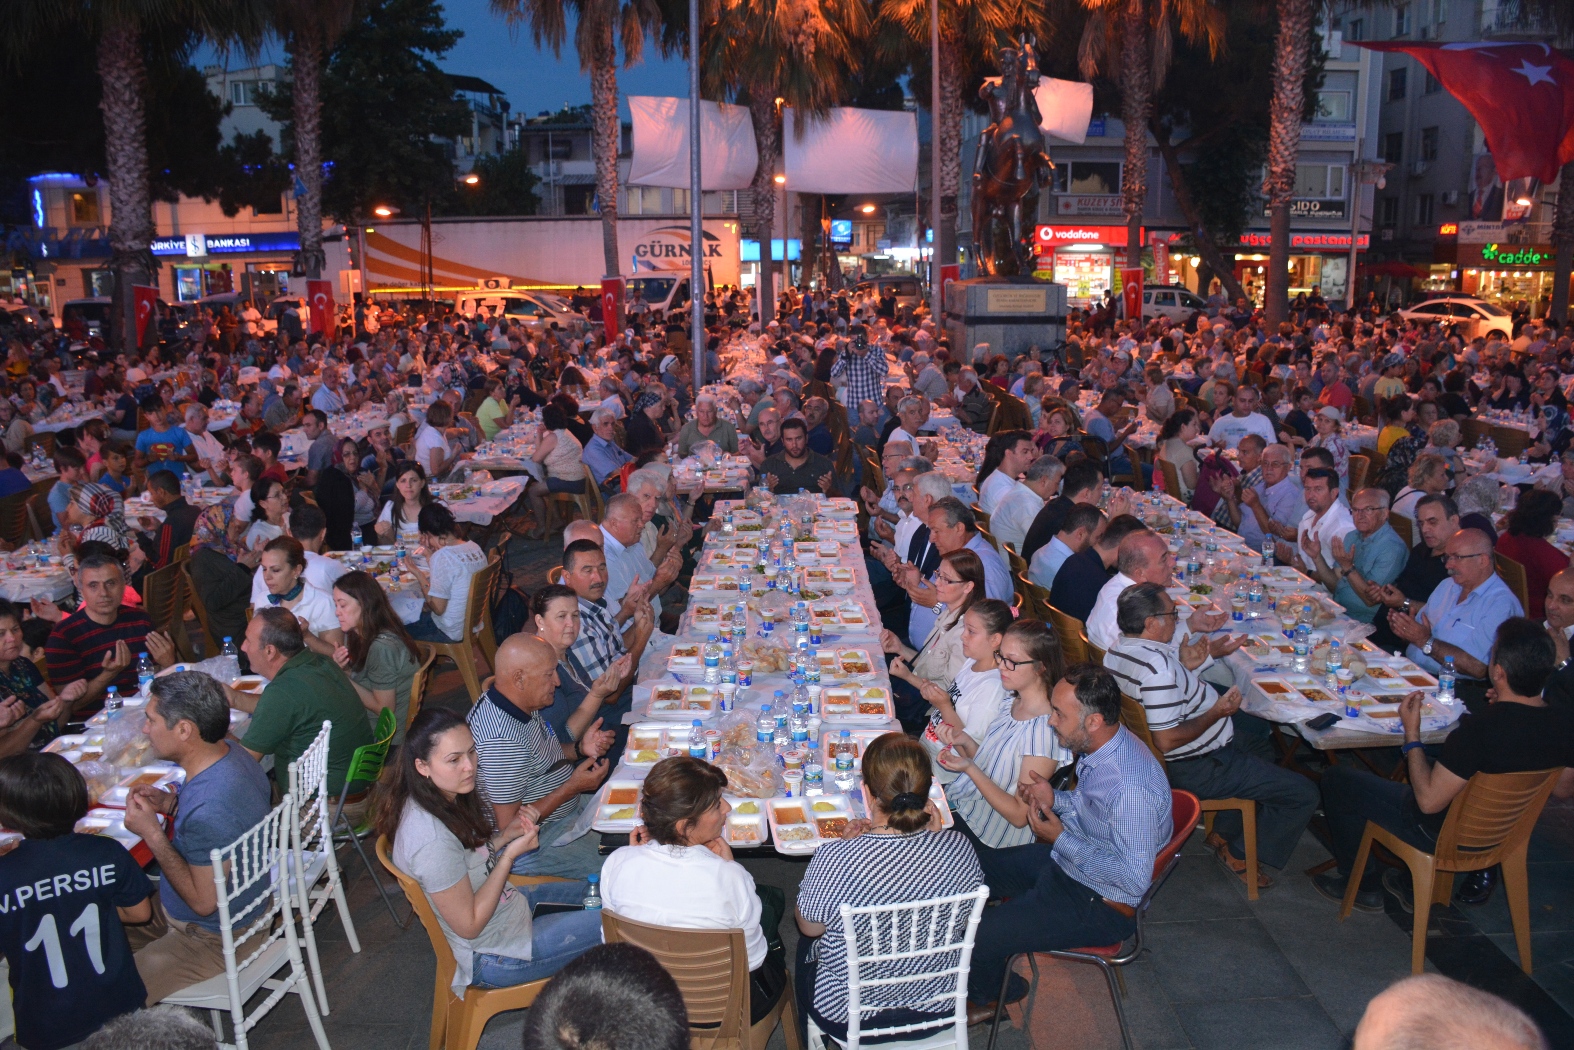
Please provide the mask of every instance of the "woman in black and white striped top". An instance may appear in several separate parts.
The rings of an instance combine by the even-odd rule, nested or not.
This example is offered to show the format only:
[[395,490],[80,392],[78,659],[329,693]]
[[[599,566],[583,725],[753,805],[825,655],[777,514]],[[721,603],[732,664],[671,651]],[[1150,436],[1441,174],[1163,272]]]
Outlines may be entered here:
[[[861,765],[871,827],[856,837],[824,842],[808,865],[798,891],[796,919],[801,933],[795,975],[799,1009],[812,1014],[819,1029],[837,1040],[845,1041],[848,1017],[846,950],[840,905],[860,907],[913,902],[969,892],[984,882],[975,850],[963,835],[941,828],[941,816],[928,796],[931,780],[929,757],[915,739],[891,732],[869,743]],[[950,1021],[951,1013],[920,1013],[911,1007],[946,990],[938,984],[868,987],[863,992],[866,1005],[879,1002],[884,1010],[860,1022],[866,1028],[918,1023],[932,1016],[940,1027]],[[864,978],[896,976],[923,968],[925,960],[905,964],[895,963]],[[891,988],[901,988],[901,998],[894,998]]]

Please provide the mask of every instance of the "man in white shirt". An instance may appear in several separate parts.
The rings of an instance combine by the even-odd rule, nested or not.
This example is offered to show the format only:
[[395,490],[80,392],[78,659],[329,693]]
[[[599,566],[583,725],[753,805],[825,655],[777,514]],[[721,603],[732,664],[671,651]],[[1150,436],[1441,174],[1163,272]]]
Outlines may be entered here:
[[200,472],[194,475],[200,483],[216,485],[223,483],[227,451],[221,443],[208,432],[209,416],[208,410],[200,404],[194,403],[185,408],[183,427],[188,433],[197,457],[195,465]]
[[990,529],[1004,554],[1004,545],[1009,543],[1020,556],[1026,534],[1045,503],[1055,492],[1065,471],[1064,465],[1054,457],[1044,456],[1029,464],[1020,481],[1015,481],[1005,495],[999,499],[990,519]]
[[1280,560],[1291,561],[1299,569],[1315,563],[1311,556],[1312,547],[1317,546],[1325,563],[1333,564],[1332,542],[1335,537],[1342,539],[1355,530],[1353,517],[1339,496],[1339,477],[1334,471],[1319,467],[1306,472],[1303,478],[1303,496],[1308,509],[1301,519],[1297,532],[1297,549],[1292,552],[1285,543],[1278,544]]
[[906,441],[915,449],[922,449],[917,434],[919,430],[929,419],[930,409],[928,401],[920,395],[910,395],[899,402],[897,412],[900,425],[888,436],[887,441]]
[[999,502],[1012,490],[1015,482],[1042,454],[1029,432],[1020,430],[996,434],[991,440],[1003,449],[1002,459],[996,469],[990,473],[978,490],[978,505],[986,514],[993,515]]
[[1209,439],[1216,445],[1233,450],[1246,434],[1257,434],[1268,446],[1276,443],[1277,437],[1269,420],[1257,411],[1260,401],[1260,392],[1254,387],[1243,384],[1237,388],[1233,398],[1233,411],[1229,414],[1220,416],[1213,424],[1209,432]]
[[[1096,504],[1076,504],[1066,515],[1058,532],[1035,553],[1030,563],[1028,574],[1029,579],[1048,590],[1052,589],[1058,571],[1068,558],[1087,549],[1096,534],[1102,529],[1105,519]],[[1053,461],[1053,456],[1044,458]]]
[[311,400],[312,406],[330,415],[344,411],[344,400],[340,385],[340,376],[337,368],[330,366],[324,369],[322,375],[322,384],[313,394]]
[[624,492],[608,501],[600,531],[608,568],[609,582],[604,598],[620,625],[633,615],[631,600],[627,611],[622,607],[630,594],[639,597],[648,596],[658,623],[661,609],[659,594],[672,583],[681,567],[681,550],[675,544],[668,552],[659,569],[646,555],[640,538],[644,523],[643,507],[636,496]]
[[[1170,783],[1203,799],[1250,798],[1256,802],[1257,858],[1262,865],[1278,869],[1284,867],[1320,802],[1319,790],[1307,779],[1245,750],[1231,720],[1241,703],[1240,691],[1233,686],[1221,696],[1197,675],[1207,655],[1206,641],[1199,637],[1182,647],[1176,647],[1177,620],[1175,604],[1159,583],[1143,583],[1124,591],[1117,604],[1118,639],[1105,656],[1104,666],[1114,676],[1125,696],[1143,705],[1155,746],[1163,753]],[[1206,843],[1232,872],[1246,875],[1243,827],[1238,812],[1221,813]],[[1273,885],[1271,876],[1258,872],[1259,889]]]
[[[1121,543],[1117,556],[1117,573],[1103,587],[1086,623],[1088,639],[1098,648],[1108,651],[1119,640],[1120,632],[1117,622],[1117,603],[1125,589],[1138,583],[1152,583],[1167,587],[1174,579],[1177,558],[1162,535],[1145,530],[1128,535]],[[1208,614],[1193,612],[1189,628],[1203,634],[1216,630],[1226,622],[1226,614],[1221,611]],[[1232,642],[1226,635],[1209,642],[1210,662],[1238,649],[1245,636]]]

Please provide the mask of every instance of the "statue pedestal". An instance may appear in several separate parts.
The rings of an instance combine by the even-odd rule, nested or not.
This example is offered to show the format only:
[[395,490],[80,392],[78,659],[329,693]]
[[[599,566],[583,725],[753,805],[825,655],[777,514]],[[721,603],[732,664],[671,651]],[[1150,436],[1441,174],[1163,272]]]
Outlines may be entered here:
[[967,362],[972,361],[974,345],[987,343],[991,354],[1003,354],[1012,360],[1034,347],[1045,349],[1064,341],[1066,319],[1066,290],[1064,286],[1029,277],[986,277],[951,282],[946,289],[945,332],[950,341],[954,358]]

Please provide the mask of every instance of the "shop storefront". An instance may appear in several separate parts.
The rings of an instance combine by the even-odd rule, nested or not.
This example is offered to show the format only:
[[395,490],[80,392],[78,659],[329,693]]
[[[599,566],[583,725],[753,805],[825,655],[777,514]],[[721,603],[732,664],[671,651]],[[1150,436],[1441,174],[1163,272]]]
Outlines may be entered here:
[[1037,225],[1035,236],[1038,257],[1035,276],[1064,285],[1067,289],[1068,307],[1085,307],[1102,299],[1106,291],[1114,288],[1117,268],[1122,264],[1128,241],[1127,226],[1080,224]]
[[[1289,261],[1290,298],[1318,291],[1329,301],[1343,301],[1347,294],[1351,236],[1348,232],[1314,231],[1292,231]],[[1267,231],[1248,231],[1241,236],[1234,260],[1234,275],[1256,305],[1261,305],[1265,288],[1267,258],[1273,240]],[[1365,251],[1369,246],[1369,235],[1361,234],[1357,243],[1357,251]]]
[[294,230],[248,234],[207,235],[202,233],[156,238],[152,245],[153,254],[166,260],[167,277],[160,276],[162,294],[175,302],[192,302],[204,296],[234,291],[263,302],[291,292],[290,280],[293,255],[299,248],[299,236]]
[[1551,299],[1554,282],[1555,252],[1550,244],[1475,244],[1461,243],[1458,247],[1459,292],[1474,295],[1510,310],[1522,302],[1530,307],[1532,316],[1542,315]]

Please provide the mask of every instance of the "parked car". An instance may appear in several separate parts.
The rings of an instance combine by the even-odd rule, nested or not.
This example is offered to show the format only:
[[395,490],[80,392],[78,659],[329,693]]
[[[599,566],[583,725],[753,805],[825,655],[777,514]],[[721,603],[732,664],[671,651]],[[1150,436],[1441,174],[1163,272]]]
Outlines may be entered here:
[[553,294],[523,289],[483,290],[460,294],[456,312],[468,319],[501,317],[521,324],[532,334],[544,333],[554,321],[560,329],[574,336],[582,335],[589,328],[589,321],[584,315],[573,310],[567,300]]
[[1467,340],[1496,334],[1507,340],[1512,338],[1512,317],[1507,311],[1487,301],[1472,296],[1445,296],[1426,301],[1397,312],[1401,318],[1426,323],[1438,323],[1454,327],[1459,334]]
[[917,277],[909,275],[872,276],[856,284],[855,293],[861,296],[865,294],[873,294],[878,297],[890,292],[895,295],[898,307],[915,308],[922,304],[924,300],[923,289]]
[[91,297],[68,300],[63,304],[58,325],[71,340],[84,342],[91,337],[109,338],[112,299],[108,297]]
[[1143,318],[1162,317],[1174,322],[1185,322],[1198,312],[1206,310],[1206,302],[1184,287],[1172,285],[1146,285],[1143,294]]

